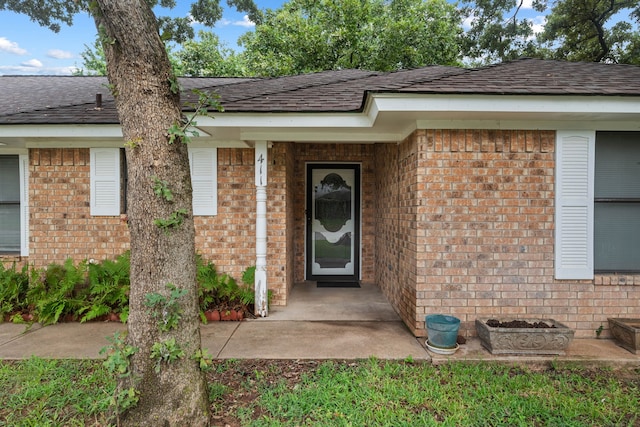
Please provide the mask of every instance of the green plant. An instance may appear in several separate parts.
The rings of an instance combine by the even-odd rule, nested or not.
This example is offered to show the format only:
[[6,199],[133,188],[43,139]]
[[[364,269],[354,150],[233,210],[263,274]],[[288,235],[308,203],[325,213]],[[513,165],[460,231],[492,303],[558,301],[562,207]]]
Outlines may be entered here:
[[595,331],[597,339],[598,338],[600,338],[600,336],[604,329],[603,325],[601,324]]
[[248,310],[249,306],[255,303],[254,281],[255,267],[250,267],[243,272],[242,279],[243,284],[239,285],[236,280],[226,274],[220,274],[216,271],[216,267],[212,262],[203,260],[202,256],[198,255],[197,260],[197,271],[198,293],[201,315],[205,311],[212,308],[218,308],[222,310],[237,309]]
[[160,331],[165,332],[173,329],[177,327],[182,315],[182,310],[180,306],[179,299],[183,297],[187,294],[187,290],[178,288],[169,282],[166,286],[169,291],[168,297],[158,293],[150,293],[145,295],[145,300],[144,305],[152,309],[151,313],[158,323],[158,327]]
[[180,346],[173,337],[168,339],[156,342],[152,345],[151,350],[150,357],[156,360],[156,364],[154,369],[157,374],[161,371],[161,366],[162,362],[169,363],[184,357],[184,352]]
[[135,149],[136,148],[142,143],[143,139],[140,137],[136,137],[125,142],[124,145],[126,147],[131,149]]
[[197,123],[194,119],[198,116],[204,116],[208,115],[208,109],[213,108],[219,111],[223,111],[222,107],[219,101],[219,95],[196,89],[191,91],[198,96],[198,101],[195,103],[188,102],[184,105],[191,108],[195,111],[189,118],[183,118],[182,122],[174,123],[168,130],[169,144],[179,141],[186,144],[191,142],[191,138],[199,136],[199,134],[195,127]]
[[28,266],[24,265],[20,271],[16,270],[15,262],[10,269],[5,269],[4,265],[0,263],[0,322],[2,322],[5,315],[19,313],[28,310],[27,295],[29,284]]
[[[100,350],[100,354],[106,354],[107,356],[103,364],[107,371],[118,378],[126,378],[131,376],[130,365],[130,359],[139,349],[126,343],[125,338],[126,334],[115,333],[113,337],[106,338],[111,342],[111,345]],[[128,409],[136,405],[139,399],[139,392],[133,387],[122,388],[119,382],[109,400],[109,404],[114,410],[116,417]]]
[[155,219],[154,224],[168,234],[171,229],[179,227],[184,221],[188,213],[186,209],[179,209],[176,211],[172,212],[168,219]]
[[85,313],[81,319],[81,322],[85,322],[107,314],[113,312],[120,314],[121,320],[125,321],[128,316],[128,308],[130,284],[130,256],[128,251],[113,260],[106,260],[100,263],[89,263],[88,268],[89,290],[86,305],[79,311],[79,315]]
[[154,180],[153,191],[156,196],[165,200],[169,202],[173,202],[173,194],[168,186],[168,182],[160,179],[154,176],[153,178]]
[[255,276],[256,266],[251,266],[244,270],[244,271],[242,275],[242,281],[245,285],[250,286],[254,286],[255,280]]
[[211,370],[213,363],[213,357],[206,348],[202,348],[197,350],[193,356],[193,359],[197,361],[201,370],[205,372]]
[[42,272],[32,274],[32,286],[27,295],[27,300],[33,304],[36,316],[41,324],[56,324],[63,315],[76,315],[86,304],[88,297],[88,288],[86,275],[87,269],[87,261],[81,261],[76,267],[72,259],[67,259],[63,265],[51,264]]

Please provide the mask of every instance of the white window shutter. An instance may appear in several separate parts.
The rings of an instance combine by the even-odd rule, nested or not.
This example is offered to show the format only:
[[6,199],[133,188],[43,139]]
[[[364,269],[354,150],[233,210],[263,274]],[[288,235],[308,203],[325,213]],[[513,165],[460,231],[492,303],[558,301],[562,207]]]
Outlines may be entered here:
[[217,214],[217,148],[193,148],[189,147],[189,155],[193,193],[193,214],[201,216],[211,216]]
[[594,206],[594,177],[595,131],[557,131],[556,183],[555,274],[556,279],[593,279],[593,228]]
[[91,188],[90,203],[91,216],[116,216],[120,214],[120,195],[121,191],[120,168],[120,148],[90,148],[90,184]]
[[19,155],[20,190],[20,224],[21,256],[29,256],[29,164],[28,155]]

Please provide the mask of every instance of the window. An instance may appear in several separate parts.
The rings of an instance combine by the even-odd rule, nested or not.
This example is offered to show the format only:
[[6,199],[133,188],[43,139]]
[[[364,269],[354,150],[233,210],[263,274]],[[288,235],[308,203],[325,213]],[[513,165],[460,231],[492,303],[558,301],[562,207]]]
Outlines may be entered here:
[[27,155],[1,155],[0,160],[0,204],[0,254],[15,254],[28,255],[27,234],[28,227],[27,222],[27,200],[26,183]]
[[[91,165],[91,216],[115,216],[125,212],[126,196],[126,163],[124,157],[119,148],[92,148],[90,157]],[[217,215],[217,148],[189,148],[189,155],[193,192],[193,203],[194,215]]]
[[595,272],[640,273],[640,253],[639,249],[640,235],[640,132],[601,132],[587,131],[558,131],[556,138],[556,186],[555,275],[556,279],[592,279]]
[[640,133],[630,132],[598,132],[596,137],[595,152],[594,209],[594,268],[596,272],[640,272]]
[[20,188],[19,159],[17,155],[15,156],[0,156],[0,181],[2,184],[0,187],[0,252],[5,253],[20,252]]

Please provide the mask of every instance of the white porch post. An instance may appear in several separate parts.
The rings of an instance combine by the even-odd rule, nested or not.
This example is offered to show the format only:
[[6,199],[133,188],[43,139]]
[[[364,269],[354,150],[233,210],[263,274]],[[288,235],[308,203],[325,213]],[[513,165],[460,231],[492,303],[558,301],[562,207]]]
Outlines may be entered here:
[[257,141],[255,144],[255,174],[256,196],[256,259],[255,282],[255,315],[265,317],[268,315],[267,273],[266,269],[267,247],[267,221],[266,217],[267,209],[267,194],[266,190],[267,180],[267,141]]

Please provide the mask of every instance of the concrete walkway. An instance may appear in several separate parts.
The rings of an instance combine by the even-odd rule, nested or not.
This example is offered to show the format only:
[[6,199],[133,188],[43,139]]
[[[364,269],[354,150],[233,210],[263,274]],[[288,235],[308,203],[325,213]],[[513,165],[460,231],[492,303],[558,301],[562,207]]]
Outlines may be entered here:
[[[381,359],[399,359],[430,360],[434,363],[443,363],[449,360],[477,360],[531,362],[542,362],[550,360],[570,360],[640,366],[640,355],[635,355],[618,346],[612,340],[574,339],[565,356],[495,356],[483,349],[477,339],[470,339],[452,356],[432,354],[426,348],[424,338],[417,339],[408,330],[377,287],[365,284],[360,288],[318,288],[313,284],[301,284],[294,287],[287,307],[273,307],[268,318],[231,322],[214,322],[201,327],[202,344],[215,358],[228,359],[360,359],[374,356]],[[93,322],[89,323],[65,323],[44,327],[37,324],[28,329],[23,325],[0,323],[0,359],[22,359],[34,356],[45,358],[101,358],[100,350],[109,344],[108,338],[118,331],[126,331],[126,326],[119,323]]]
[[[270,321],[259,319],[240,322],[217,322],[201,326],[202,345],[216,358],[227,359],[360,359],[374,356],[381,359],[399,359],[430,360],[436,364],[454,360],[538,363],[553,360],[575,361],[640,366],[640,355],[635,355],[616,345],[614,341],[605,339],[574,339],[565,356],[520,356],[492,355],[480,346],[478,339],[470,339],[452,356],[437,355],[429,352],[424,345],[424,339],[416,339],[400,321],[352,321],[338,322],[316,321]],[[8,323],[0,324],[0,359],[13,360],[36,356],[44,358],[85,359],[101,358],[100,349],[110,344],[106,338],[118,331],[126,331],[126,326],[118,323],[96,322],[86,324],[66,323],[42,327],[37,324],[25,331],[25,326]]]

